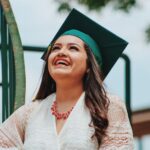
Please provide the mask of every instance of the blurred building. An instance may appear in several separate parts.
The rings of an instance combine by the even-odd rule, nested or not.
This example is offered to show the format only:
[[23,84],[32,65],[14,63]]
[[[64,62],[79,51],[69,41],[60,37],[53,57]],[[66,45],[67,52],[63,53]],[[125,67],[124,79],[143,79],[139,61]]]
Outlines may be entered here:
[[132,122],[134,135],[135,137],[139,137],[139,138],[145,135],[146,135],[150,134],[150,109],[145,109],[137,111],[136,111],[132,113]]

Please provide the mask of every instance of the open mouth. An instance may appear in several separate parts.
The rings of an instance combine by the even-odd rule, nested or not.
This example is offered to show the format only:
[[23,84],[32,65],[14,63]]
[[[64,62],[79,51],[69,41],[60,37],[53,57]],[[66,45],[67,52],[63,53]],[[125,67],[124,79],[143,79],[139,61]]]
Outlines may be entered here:
[[59,65],[69,66],[70,64],[67,60],[63,59],[57,59],[54,61],[54,65],[58,66]]

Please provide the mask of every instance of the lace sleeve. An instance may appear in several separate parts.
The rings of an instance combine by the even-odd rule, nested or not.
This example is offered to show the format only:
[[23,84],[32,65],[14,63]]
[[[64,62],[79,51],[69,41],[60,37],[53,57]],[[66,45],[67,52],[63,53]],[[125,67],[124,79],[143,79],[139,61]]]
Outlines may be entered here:
[[32,103],[33,104],[24,105],[17,110],[2,124],[1,123],[0,130],[0,149],[11,150],[16,150],[15,148],[21,149],[23,145],[24,139],[25,128],[27,121],[28,118],[30,113],[33,109],[34,104]]
[[109,125],[107,130],[106,135],[103,140],[103,142],[100,148],[100,150],[133,150],[133,136],[131,127],[129,121],[125,105],[117,96],[111,96],[110,99],[110,104],[108,112]]

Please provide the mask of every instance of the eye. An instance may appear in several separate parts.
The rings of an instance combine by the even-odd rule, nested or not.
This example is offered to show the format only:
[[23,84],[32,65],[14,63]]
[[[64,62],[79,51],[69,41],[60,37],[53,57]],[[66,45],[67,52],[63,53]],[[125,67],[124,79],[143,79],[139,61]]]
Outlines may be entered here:
[[75,46],[70,46],[70,48],[68,49],[75,51],[80,51],[78,50],[80,49]]
[[53,46],[51,50],[52,51],[60,50],[60,47],[58,46]]

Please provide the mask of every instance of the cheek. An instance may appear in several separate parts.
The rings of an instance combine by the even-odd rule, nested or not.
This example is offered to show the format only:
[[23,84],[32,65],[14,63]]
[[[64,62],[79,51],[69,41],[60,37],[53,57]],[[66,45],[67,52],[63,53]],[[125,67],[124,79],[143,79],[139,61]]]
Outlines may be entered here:
[[76,69],[74,70],[78,70],[78,73],[81,74],[85,74],[85,73],[87,69],[87,58],[83,57],[85,58],[80,58],[79,60],[79,57],[76,61],[76,65],[75,67]]

